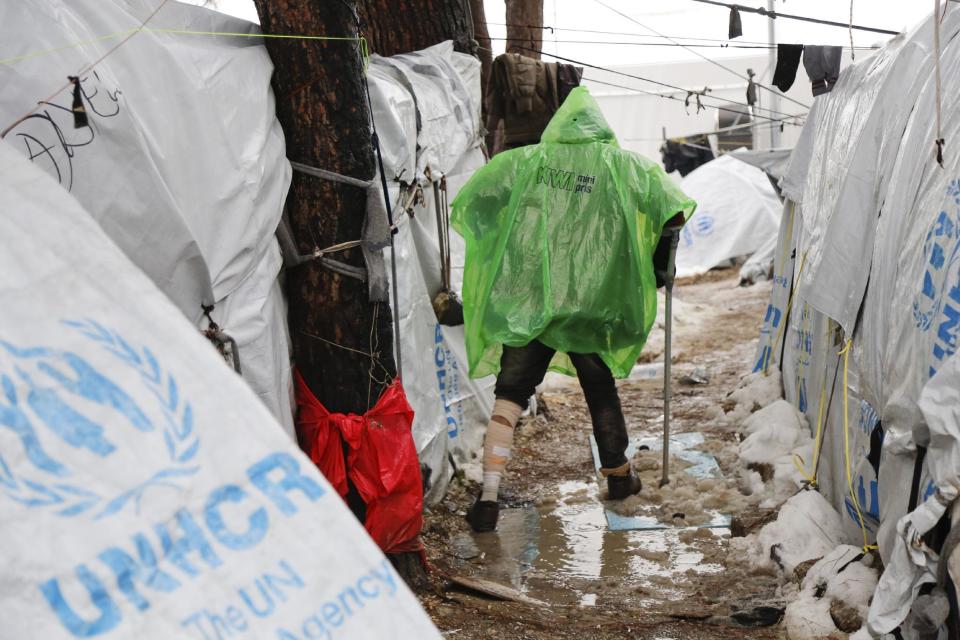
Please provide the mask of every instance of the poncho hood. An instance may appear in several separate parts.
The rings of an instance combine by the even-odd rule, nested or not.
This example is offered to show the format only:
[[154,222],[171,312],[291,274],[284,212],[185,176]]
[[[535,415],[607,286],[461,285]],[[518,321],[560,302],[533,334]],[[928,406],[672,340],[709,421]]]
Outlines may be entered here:
[[542,134],[541,141],[545,143],[553,142],[571,144],[599,142],[618,146],[614,133],[603,116],[598,104],[585,87],[576,87],[570,94],[555,114]]

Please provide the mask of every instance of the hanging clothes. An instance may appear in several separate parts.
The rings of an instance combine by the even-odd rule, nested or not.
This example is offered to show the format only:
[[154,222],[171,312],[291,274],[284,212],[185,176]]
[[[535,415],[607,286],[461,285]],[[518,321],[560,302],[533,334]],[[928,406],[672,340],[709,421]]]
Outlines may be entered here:
[[558,107],[563,104],[567,97],[573,89],[579,86],[582,79],[583,67],[577,67],[573,65],[564,63],[557,63],[557,73]]
[[706,135],[694,138],[687,138],[683,140],[667,140],[660,149],[663,164],[667,174],[677,170],[681,176],[685,176],[700,166],[716,158],[709,146],[709,141]]
[[842,47],[836,46],[806,46],[803,50],[803,63],[812,85],[813,97],[831,91],[839,78],[842,53]]
[[789,44],[778,44],[777,52],[777,61],[772,84],[783,92],[788,91],[794,84],[804,48],[803,45]]
[[485,98],[488,116],[487,129],[494,132],[502,119],[504,126],[502,148],[491,150],[495,152],[538,143],[543,132],[553,115],[573,88],[579,85],[582,75],[582,69],[568,64],[549,63],[517,54],[509,53],[499,56],[494,60]]

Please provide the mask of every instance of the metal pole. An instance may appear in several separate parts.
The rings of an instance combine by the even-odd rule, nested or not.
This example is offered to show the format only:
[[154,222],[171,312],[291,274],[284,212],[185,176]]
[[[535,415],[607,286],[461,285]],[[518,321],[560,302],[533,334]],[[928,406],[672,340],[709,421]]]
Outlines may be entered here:
[[[768,19],[768,40],[770,45],[768,65],[771,75],[776,67],[777,58],[776,43],[776,20]],[[781,132],[778,126],[774,123],[770,128],[770,149],[780,148],[781,143]],[[777,94],[772,92],[770,109],[778,111],[781,107],[781,97]],[[767,4],[769,11],[775,11],[775,0],[768,0]]]
[[670,248],[665,286],[665,335],[664,358],[664,420],[662,454],[663,452],[661,487],[669,483],[669,472],[670,450],[669,441],[670,433],[671,399],[672,391],[671,382],[672,348],[672,292],[675,274],[675,257],[680,237],[680,227],[664,229],[664,234],[670,234]]

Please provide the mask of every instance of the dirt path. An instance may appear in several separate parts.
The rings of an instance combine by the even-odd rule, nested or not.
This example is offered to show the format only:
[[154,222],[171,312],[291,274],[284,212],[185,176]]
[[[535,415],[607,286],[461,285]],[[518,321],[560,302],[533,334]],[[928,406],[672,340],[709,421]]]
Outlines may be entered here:
[[[661,640],[730,638],[769,639],[782,637],[778,628],[741,626],[766,611],[761,607],[776,602],[776,579],[766,575],[751,575],[727,554],[729,530],[674,527],[657,530],[611,531],[607,524],[588,443],[590,419],[578,387],[555,380],[539,400],[539,415],[525,419],[518,428],[514,451],[502,489],[502,511],[497,533],[474,535],[462,517],[478,489],[455,480],[446,498],[426,515],[425,541],[434,571],[432,592],[420,596],[424,606],[447,638],[631,638]],[[701,448],[714,454],[725,477],[734,475],[736,435],[723,417],[722,402],[750,366],[770,285],[739,288],[735,269],[679,286],[675,294],[674,391],[673,431],[703,433],[705,441]],[[621,398],[631,437],[660,436],[662,425],[662,334],[653,334],[635,379],[621,382]],[[491,599],[451,586],[444,575],[475,576],[509,586],[545,604],[533,605]],[[681,379],[692,374],[710,379],[707,384],[684,384]],[[647,483],[643,492],[657,492],[656,483]]]

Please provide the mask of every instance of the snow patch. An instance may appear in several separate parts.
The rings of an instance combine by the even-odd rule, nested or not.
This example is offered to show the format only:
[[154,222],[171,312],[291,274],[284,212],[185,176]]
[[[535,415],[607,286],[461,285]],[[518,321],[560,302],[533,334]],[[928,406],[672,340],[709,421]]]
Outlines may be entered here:
[[771,371],[766,375],[762,372],[753,373],[746,376],[742,379],[737,389],[729,394],[727,400],[733,406],[727,415],[733,425],[743,421],[754,412],[767,406],[782,397],[782,379],[779,371]]
[[763,507],[775,507],[801,489],[805,478],[795,462],[800,462],[801,466],[809,465],[813,456],[814,445],[805,416],[785,400],[779,399],[749,416],[742,424],[741,433],[746,436],[739,446],[738,454],[741,461],[740,484],[742,491],[761,498]]
[[843,529],[841,517],[820,493],[808,489],[797,494],[784,503],[775,521],[766,525],[758,532],[744,538],[731,539],[731,546],[743,552],[752,566],[759,568],[780,568],[788,575],[792,574],[797,565],[811,559],[821,558],[843,542]]
[[858,618],[861,625],[866,619],[870,601],[878,581],[878,571],[862,563],[860,548],[848,545],[841,545],[831,551],[811,567],[803,581],[798,597],[787,606],[784,619],[789,640],[811,640],[828,637],[841,637],[859,629],[848,625],[856,625]]

